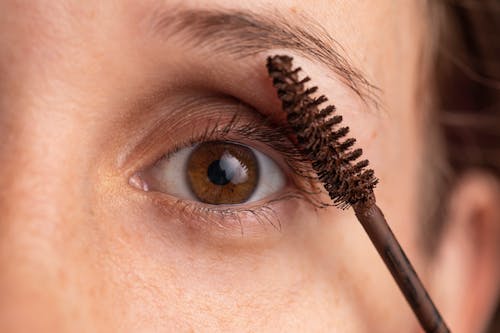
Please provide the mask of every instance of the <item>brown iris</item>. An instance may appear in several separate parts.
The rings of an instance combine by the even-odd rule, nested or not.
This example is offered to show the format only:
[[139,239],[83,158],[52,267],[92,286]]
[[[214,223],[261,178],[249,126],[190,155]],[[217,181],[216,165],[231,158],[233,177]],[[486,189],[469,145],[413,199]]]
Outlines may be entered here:
[[188,161],[187,170],[187,175],[191,190],[199,200],[205,203],[218,205],[223,204],[236,204],[246,202],[254,191],[258,182],[259,173],[257,160],[255,155],[252,150],[245,146],[228,142],[213,141],[199,144],[191,153]]

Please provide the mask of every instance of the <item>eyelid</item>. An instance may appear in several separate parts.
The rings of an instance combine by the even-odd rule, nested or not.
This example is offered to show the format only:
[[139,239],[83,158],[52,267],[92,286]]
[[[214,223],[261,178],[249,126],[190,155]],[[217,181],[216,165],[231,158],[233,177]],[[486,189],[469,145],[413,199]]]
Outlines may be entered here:
[[[141,138],[130,149],[126,151],[117,159],[116,166],[120,173],[130,176],[138,170],[158,160],[164,155],[173,152],[173,147],[177,148],[190,145],[201,138],[218,129],[222,130],[225,124],[234,123],[233,119],[237,114],[238,124],[246,123],[251,125],[240,129],[241,134],[248,135],[255,137],[258,132],[262,132],[264,146],[270,146],[271,141],[278,139],[277,134],[272,128],[262,125],[262,118],[256,110],[233,98],[223,95],[203,94],[199,92],[192,92],[173,96],[156,106],[157,112],[148,111],[154,117],[145,117],[139,120],[143,128],[142,132],[148,134],[140,134]],[[291,151],[293,145],[289,141],[287,146],[276,151]],[[282,137],[278,145],[282,146],[289,139]],[[265,140],[264,135],[270,136],[273,140]],[[196,97],[191,95],[197,93]]]
[[[220,96],[200,96],[178,104],[176,109],[163,118],[159,118],[145,138],[130,152],[125,164],[125,168],[128,180],[139,171],[150,166],[180,149],[208,139],[234,141],[251,146],[264,152],[282,168],[287,180],[286,188],[280,195],[237,208],[220,207],[214,208],[180,199],[164,193],[139,191],[154,204],[155,209],[170,220],[174,219],[193,229],[242,237],[242,228],[245,235],[253,234],[260,238],[263,232],[279,231],[284,216],[293,219],[289,214],[290,206],[299,207],[298,202],[322,206],[316,195],[320,192],[314,179],[307,177],[308,168],[303,167],[304,158],[281,129],[265,119],[250,107],[234,99]],[[294,200],[294,204],[284,202]],[[212,223],[202,223],[208,220]],[[282,209],[285,205],[289,209]]]
[[164,155],[168,148],[176,145],[178,136],[200,133],[192,124],[222,121],[233,116],[237,112],[247,113],[251,111],[240,110],[232,99],[211,94],[212,93],[195,91],[173,92],[167,96],[149,98],[144,102],[140,103],[136,106],[145,111],[135,116],[133,122],[141,125],[133,127],[134,133],[130,133],[128,138],[129,146],[117,156],[115,166],[122,175],[130,176],[138,169],[154,162]]
[[289,188],[283,194],[271,200],[260,200],[244,207],[236,208],[222,205],[217,206],[195,203],[190,200],[179,199],[172,196],[157,192],[149,192],[151,202],[157,210],[160,217],[169,217],[169,223],[174,223],[183,228],[188,228],[189,232],[200,236],[205,239],[210,238],[221,240],[226,240],[236,239],[240,242],[246,240],[251,242],[258,241],[266,241],[283,237],[289,223],[296,217],[297,212],[301,211],[308,203],[304,198],[304,194],[295,189]]
[[176,153],[181,149],[197,144],[201,142],[218,140],[225,141],[233,141],[251,147],[264,153],[275,162],[282,169],[286,176],[287,183],[293,182],[295,186],[302,187],[304,181],[311,183],[312,179],[308,176],[310,171],[309,163],[304,163],[304,157],[289,140],[279,127],[270,127],[269,124],[263,124],[264,121],[262,117],[248,117],[238,115],[231,118],[224,123],[215,122],[212,124],[205,124],[203,130],[197,135],[191,136],[186,140],[181,140],[170,150],[165,153],[163,157],[168,159],[169,155]]

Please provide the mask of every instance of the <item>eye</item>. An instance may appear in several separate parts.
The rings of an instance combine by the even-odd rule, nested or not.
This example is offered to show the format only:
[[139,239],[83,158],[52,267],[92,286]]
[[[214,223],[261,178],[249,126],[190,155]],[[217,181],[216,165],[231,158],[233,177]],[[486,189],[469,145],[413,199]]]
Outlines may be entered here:
[[247,203],[260,200],[270,196],[282,190],[286,183],[285,175],[281,169],[270,157],[254,148],[238,143],[227,141],[208,141],[184,148],[166,156],[149,168],[140,173],[140,177],[144,183],[142,188],[165,193],[181,198],[213,205],[231,205]]

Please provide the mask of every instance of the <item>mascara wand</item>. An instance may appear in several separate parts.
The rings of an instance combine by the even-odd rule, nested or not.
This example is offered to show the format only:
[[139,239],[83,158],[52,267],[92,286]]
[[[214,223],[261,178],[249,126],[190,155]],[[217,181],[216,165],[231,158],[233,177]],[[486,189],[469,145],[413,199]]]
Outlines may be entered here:
[[362,156],[362,149],[353,149],[355,138],[345,138],[349,131],[349,127],[339,127],[342,120],[341,115],[332,115],[335,110],[333,104],[319,110],[319,105],[327,101],[325,95],[315,98],[310,96],[317,91],[317,87],[306,88],[305,83],[311,80],[308,76],[300,81],[298,75],[300,68],[293,68],[292,63],[293,58],[285,55],[276,55],[267,59],[267,68],[287,117],[288,124],[296,135],[299,148],[312,162],[312,167],[323,184],[334,204],[341,208],[353,207],[355,214],[391,273],[426,333],[441,333],[450,332],[387,223],[382,212],[377,206],[373,189],[378,182],[373,170],[365,168],[369,165],[368,160],[356,161]]

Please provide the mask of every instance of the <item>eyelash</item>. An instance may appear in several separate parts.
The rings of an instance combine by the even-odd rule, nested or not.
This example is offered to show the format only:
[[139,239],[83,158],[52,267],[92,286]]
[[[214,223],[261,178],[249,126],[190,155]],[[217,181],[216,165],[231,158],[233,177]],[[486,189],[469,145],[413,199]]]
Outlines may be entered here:
[[[245,216],[251,216],[259,225],[265,225],[266,223],[276,230],[281,231],[282,224],[277,213],[272,206],[278,202],[295,199],[301,200],[319,208],[329,206],[320,200],[317,196],[320,192],[316,178],[311,175],[311,169],[303,155],[296,148],[289,139],[289,131],[285,128],[278,125],[263,117],[246,121],[242,121],[236,114],[228,123],[221,125],[218,120],[213,125],[208,125],[201,135],[192,135],[189,139],[177,142],[173,149],[165,154],[160,160],[167,159],[173,154],[186,147],[199,143],[216,140],[237,142],[251,145],[257,143],[264,145],[280,155],[286,165],[285,173],[291,173],[292,175],[287,175],[288,183],[293,182],[293,188],[287,187],[286,191],[279,196],[252,204],[250,207],[223,206],[219,207],[183,199],[177,199],[173,203],[161,195],[156,198],[156,202],[162,211],[177,217],[184,222],[190,222],[197,221],[202,227],[215,226],[223,230],[239,228],[242,235],[244,234],[244,224]],[[250,142],[241,142],[241,137]]]

